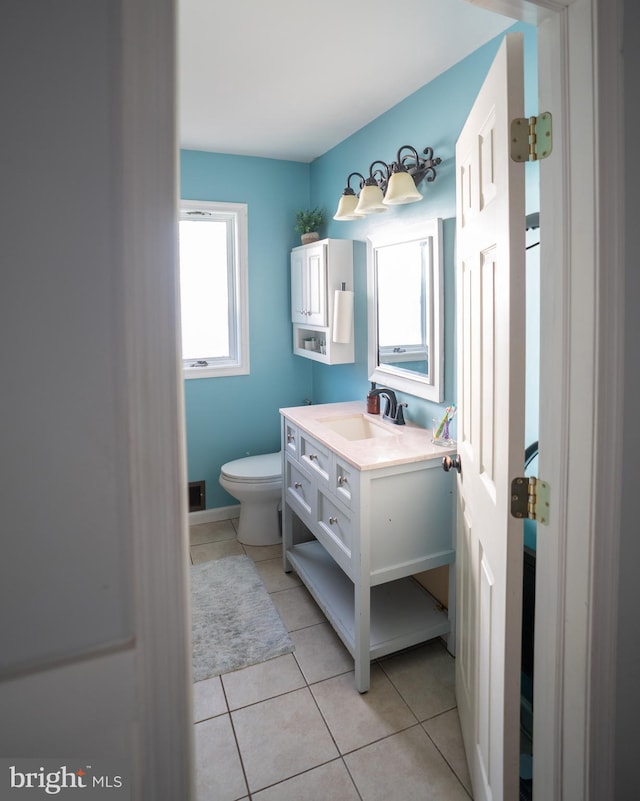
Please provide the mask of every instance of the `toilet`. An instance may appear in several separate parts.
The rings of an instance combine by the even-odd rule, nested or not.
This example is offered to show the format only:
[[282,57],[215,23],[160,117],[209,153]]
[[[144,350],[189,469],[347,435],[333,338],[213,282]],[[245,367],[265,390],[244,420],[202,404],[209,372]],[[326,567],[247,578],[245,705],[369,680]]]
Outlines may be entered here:
[[282,493],[282,473],[281,452],[239,458],[222,465],[219,482],[226,491],[240,502],[240,513],[237,540],[243,544],[255,546],[273,545],[281,543],[281,538],[278,509]]

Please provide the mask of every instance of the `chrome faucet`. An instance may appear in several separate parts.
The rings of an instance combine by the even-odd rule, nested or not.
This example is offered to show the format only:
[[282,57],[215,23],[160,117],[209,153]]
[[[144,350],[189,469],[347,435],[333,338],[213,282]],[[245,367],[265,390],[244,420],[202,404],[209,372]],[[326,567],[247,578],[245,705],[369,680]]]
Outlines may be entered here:
[[388,388],[382,387],[371,391],[370,395],[379,395],[385,398],[385,408],[382,419],[386,419],[397,425],[405,425],[403,409],[407,407],[407,403],[399,403],[394,391]]

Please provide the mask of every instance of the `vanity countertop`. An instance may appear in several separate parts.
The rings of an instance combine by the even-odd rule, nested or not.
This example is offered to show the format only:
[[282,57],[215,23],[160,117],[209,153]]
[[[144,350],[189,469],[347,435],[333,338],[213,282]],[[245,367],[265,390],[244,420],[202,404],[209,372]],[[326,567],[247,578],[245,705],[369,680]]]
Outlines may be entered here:
[[[382,415],[371,415],[366,413],[366,404],[362,401],[344,402],[283,408],[279,411],[306,433],[325,444],[352,465],[362,471],[431,459],[436,460],[455,452],[455,447],[442,447],[431,442],[431,430],[422,428],[408,422],[401,426],[383,420]],[[389,432],[390,436],[353,440],[348,439],[333,430],[326,424],[343,417],[360,415],[377,425],[381,425]]]

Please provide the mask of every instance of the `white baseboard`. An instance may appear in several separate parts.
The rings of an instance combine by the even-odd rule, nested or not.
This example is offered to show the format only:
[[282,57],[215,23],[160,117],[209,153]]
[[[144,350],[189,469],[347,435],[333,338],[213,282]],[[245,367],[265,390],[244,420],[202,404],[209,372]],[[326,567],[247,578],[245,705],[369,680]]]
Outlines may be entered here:
[[216,522],[232,518],[236,518],[239,516],[240,504],[237,504],[228,506],[202,510],[189,513],[188,518],[188,524],[192,525],[210,522]]

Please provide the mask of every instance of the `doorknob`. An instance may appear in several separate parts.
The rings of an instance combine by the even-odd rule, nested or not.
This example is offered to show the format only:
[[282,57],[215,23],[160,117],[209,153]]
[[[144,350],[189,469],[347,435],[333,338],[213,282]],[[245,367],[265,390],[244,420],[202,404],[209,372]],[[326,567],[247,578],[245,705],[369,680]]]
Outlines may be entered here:
[[452,469],[456,469],[460,474],[462,469],[461,464],[461,460],[460,456],[456,454],[456,455],[452,457],[448,456],[443,457],[442,462],[442,467],[445,472],[448,472]]

